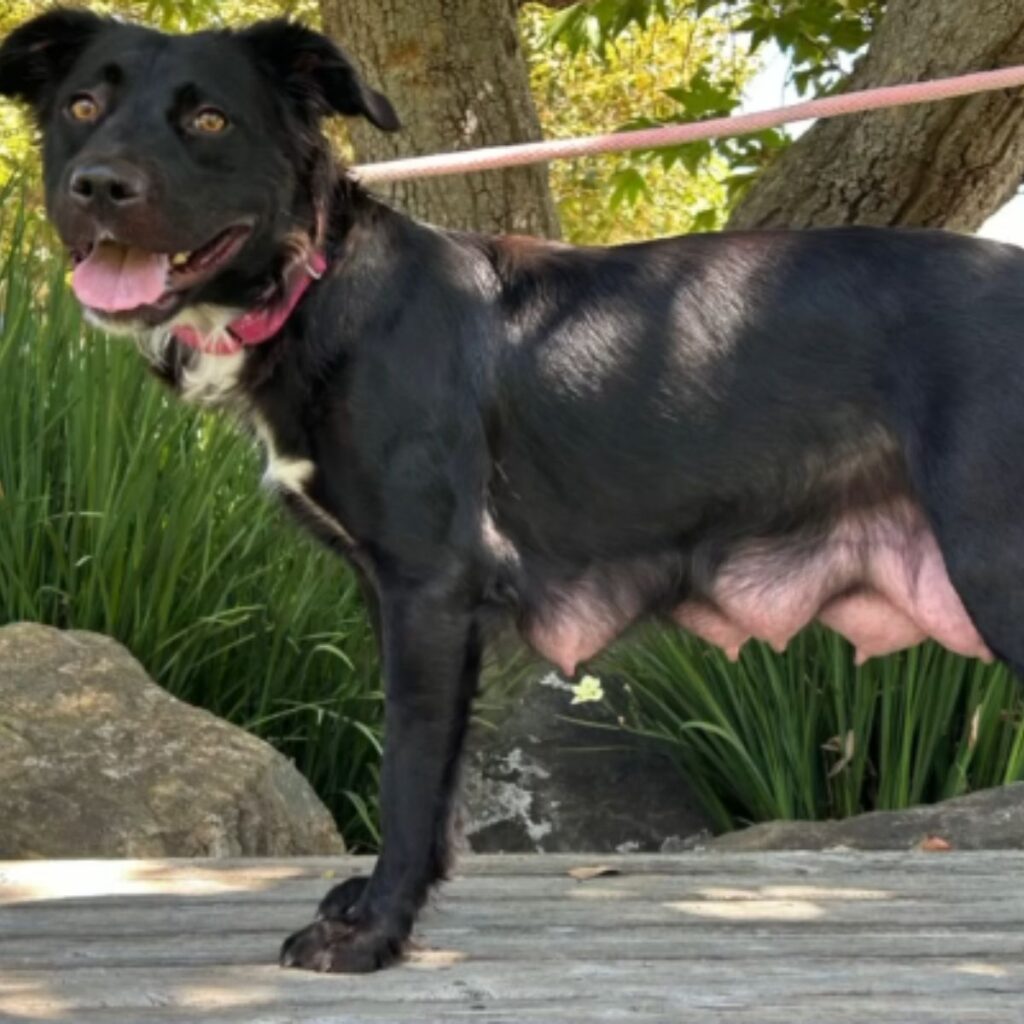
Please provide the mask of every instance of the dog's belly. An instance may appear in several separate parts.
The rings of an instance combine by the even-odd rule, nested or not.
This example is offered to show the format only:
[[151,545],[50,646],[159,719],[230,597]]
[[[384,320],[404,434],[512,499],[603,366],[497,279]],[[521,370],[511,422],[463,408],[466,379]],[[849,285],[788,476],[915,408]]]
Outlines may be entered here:
[[[722,559],[712,578],[672,611],[672,618],[685,629],[722,649],[733,660],[748,639],[760,639],[782,652],[798,631],[816,619],[847,638],[854,645],[858,664],[872,657],[893,652],[931,638],[953,652],[989,660],[993,657],[977,631],[950,580],[938,545],[920,510],[907,501],[879,510],[843,518],[818,539],[773,538],[739,543]],[[618,603],[602,601],[589,583],[562,593],[557,605],[534,617],[526,632],[531,645],[568,675],[608,644],[643,610],[638,606],[632,615]]]

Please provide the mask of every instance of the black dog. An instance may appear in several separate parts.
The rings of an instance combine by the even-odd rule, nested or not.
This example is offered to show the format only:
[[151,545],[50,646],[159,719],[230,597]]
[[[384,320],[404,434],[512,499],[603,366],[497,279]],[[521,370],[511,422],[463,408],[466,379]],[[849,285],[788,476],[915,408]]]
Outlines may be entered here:
[[267,477],[312,530],[355,565],[373,598],[385,668],[387,704],[383,791],[384,848],[371,878],[340,885],[325,898],[317,921],[285,942],[282,963],[336,972],[372,970],[397,958],[430,885],[444,876],[453,789],[488,620],[511,615],[533,647],[569,675],[641,615],[661,613],[734,654],[751,635],[779,646],[815,617],[849,637],[862,659],[933,637],[952,650],[1024,667],[1024,252],[949,234],[858,229],[695,236],[602,250],[437,230],[387,208],[334,168],[317,122],[331,112],[365,116],[385,131],[398,128],[396,114],[325,37],[283,21],[177,38],[66,9],[29,21],[0,47],[0,93],[28,101],[42,127],[48,209],[75,263],[74,288],[96,323],[141,334],[153,367],[187,398],[224,404],[254,425],[267,450]]

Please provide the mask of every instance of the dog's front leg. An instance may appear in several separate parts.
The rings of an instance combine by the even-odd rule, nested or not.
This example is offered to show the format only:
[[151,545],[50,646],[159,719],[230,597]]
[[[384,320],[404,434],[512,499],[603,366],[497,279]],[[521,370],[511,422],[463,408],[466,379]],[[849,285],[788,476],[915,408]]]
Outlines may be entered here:
[[448,857],[448,830],[460,753],[479,672],[480,644],[472,608],[448,586],[439,594],[435,588],[419,587],[412,591],[382,594],[381,606],[386,697],[385,744],[382,783],[383,848],[370,879],[351,879],[334,888],[321,903],[317,921],[291,936],[282,947],[281,964],[321,971],[362,972],[378,969],[398,958],[431,884],[444,876]]

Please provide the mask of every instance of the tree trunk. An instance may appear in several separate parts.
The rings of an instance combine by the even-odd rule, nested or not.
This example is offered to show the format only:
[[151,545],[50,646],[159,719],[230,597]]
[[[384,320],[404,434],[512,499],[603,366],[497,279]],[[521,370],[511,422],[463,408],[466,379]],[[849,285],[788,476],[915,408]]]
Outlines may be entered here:
[[[816,123],[766,170],[734,212],[729,227],[811,226],[853,224],[930,226],[972,232],[1013,195],[1024,174],[1024,98],[1020,88],[931,104],[850,116]],[[890,0],[867,53],[849,78],[847,90],[951,75],[1024,62],[1024,0]]]
[[[386,135],[363,123],[352,124],[351,136],[359,161],[369,162],[410,155],[536,140],[541,137],[516,21],[517,0],[320,0],[324,29],[348,51],[371,83],[390,97],[404,125],[401,133]],[[493,232],[514,232],[558,236],[558,222],[544,166],[397,183],[389,187],[392,200],[418,217],[445,226]]]

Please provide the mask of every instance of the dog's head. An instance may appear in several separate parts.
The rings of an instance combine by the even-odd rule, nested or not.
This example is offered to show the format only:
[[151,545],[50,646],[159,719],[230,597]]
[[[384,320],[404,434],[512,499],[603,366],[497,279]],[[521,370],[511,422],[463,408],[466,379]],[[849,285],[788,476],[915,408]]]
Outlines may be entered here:
[[399,122],[388,100],[365,85],[343,53],[327,37],[283,19],[260,23],[248,29],[173,36],[76,10],[58,9],[31,20],[13,32],[0,47],[0,93],[28,103],[42,132],[46,207],[73,259],[73,290],[95,319],[108,326],[150,327],[168,321],[187,306],[203,303],[243,306],[257,299],[297,247],[314,244],[334,182],[329,153],[318,126],[322,117],[335,113],[364,116],[382,130],[396,130]]

